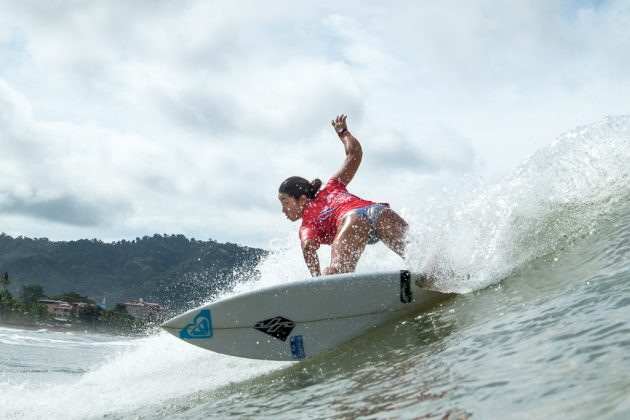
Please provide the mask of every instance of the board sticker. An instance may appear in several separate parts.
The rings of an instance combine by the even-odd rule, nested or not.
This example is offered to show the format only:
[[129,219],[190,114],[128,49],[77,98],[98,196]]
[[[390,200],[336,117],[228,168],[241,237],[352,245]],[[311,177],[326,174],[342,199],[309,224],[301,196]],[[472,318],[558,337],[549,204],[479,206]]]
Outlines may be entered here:
[[210,310],[205,309],[200,311],[198,315],[195,317],[193,322],[187,325],[181,330],[179,334],[181,339],[205,339],[212,338],[213,334],[212,330],[212,326],[211,315]]
[[257,322],[254,326],[254,328],[282,341],[286,341],[287,337],[288,337],[295,326],[295,322],[285,318],[281,316],[278,316],[261,321]]
[[400,301],[403,303],[410,303],[412,300],[412,293],[410,285],[411,277],[411,273],[407,270],[401,270],[400,275]]
[[290,346],[292,355],[294,359],[305,359],[305,353],[302,335],[297,335],[290,338]]

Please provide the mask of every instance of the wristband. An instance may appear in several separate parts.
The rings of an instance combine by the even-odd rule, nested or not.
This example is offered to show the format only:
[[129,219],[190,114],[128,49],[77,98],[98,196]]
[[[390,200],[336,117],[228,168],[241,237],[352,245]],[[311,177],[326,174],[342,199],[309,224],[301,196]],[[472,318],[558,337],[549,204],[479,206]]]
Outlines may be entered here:
[[336,130],[339,137],[342,138],[343,135],[350,132],[349,131],[347,128],[343,127],[337,130]]

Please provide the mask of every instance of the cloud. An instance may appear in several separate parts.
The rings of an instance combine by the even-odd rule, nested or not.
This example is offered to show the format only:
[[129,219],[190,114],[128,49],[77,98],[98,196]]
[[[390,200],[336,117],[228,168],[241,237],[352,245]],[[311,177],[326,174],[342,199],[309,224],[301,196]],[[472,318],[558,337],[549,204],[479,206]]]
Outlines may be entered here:
[[391,171],[392,169],[410,171],[427,174],[443,171],[459,173],[474,170],[475,154],[469,139],[451,128],[438,126],[424,134],[412,137],[394,129],[381,132],[372,133],[368,140],[366,154],[375,156],[371,159],[372,170]]
[[3,204],[0,207],[0,213],[12,213],[30,216],[54,222],[87,227],[95,227],[111,221],[108,212],[112,206],[83,203],[77,197],[64,196],[55,198],[39,200],[37,199],[27,200],[17,197],[8,197],[4,196],[2,200]]
[[352,187],[369,198],[392,200],[398,207],[419,205],[431,188],[469,171],[500,176],[563,131],[610,113],[629,113],[630,75],[630,13],[624,2],[538,1],[506,5],[486,0],[421,4],[410,2],[352,2],[160,1],[131,2],[0,2],[0,142],[3,160],[0,169],[0,217],[15,233],[49,237],[47,230],[66,236],[132,236],[162,232],[230,240],[254,237],[258,246],[289,227],[279,211],[276,197],[278,182],[290,175],[326,178],[336,171],[343,160],[343,149],[328,123],[338,113],[348,113],[351,131],[363,142],[364,163]]
[[[89,130],[81,130],[77,133],[77,127],[68,127],[63,125],[41,123],[34,120],[30,105],[19,93],[9,87],[4,81],[0,80],[0,143],[3,153],[3,163],[0,167],[0,213],[7,213],[27,215],[52,221],[81,226],[98,225],[114,219],[119,213],[128,211],[125,204],[117,201],[111,191],[93,184],[90,175],[99,178],[105,174],[101,172],[90,174],[90,170],[94,170],[100,153],[85,144],[81,145],[77,144],[83,135],[89,134]],[[98,184],[103,184],[100,178]]]

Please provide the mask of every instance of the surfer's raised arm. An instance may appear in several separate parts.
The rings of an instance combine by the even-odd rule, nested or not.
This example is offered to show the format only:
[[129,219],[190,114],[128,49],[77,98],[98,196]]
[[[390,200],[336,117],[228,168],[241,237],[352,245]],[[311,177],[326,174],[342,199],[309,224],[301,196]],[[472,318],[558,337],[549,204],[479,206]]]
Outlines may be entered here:
[[346,158],[341,168],[332,176],[339,179],[343,184],[347,185],[354,177],[360,165],[362,158],[362,148],[359,142],[350,132],[347,127],[347,116],[343,114],[338,116],[332,121],[332,125],[339,136],[344,145],[346,156]]
[[[282,207],[282,211],[289,220],[294,221],[302,219],[302,224],[298,232],[305,262],[312,276],[353,272],[366,245],[380,241],[402,257],[405,249],[405,236],[407,229],[407,223],[385,203],[380,203],[362,199],[348,192],[346,185],[354,178],[362,159],[362,149],[360,143],[348,130],[346,122],[347,116],[341,113],[332,121],[332,125],[344,145],[346,157],[342,166],[328,181],[322,188],[322,181],[318,179],[311,181],[299,176],[291,176],[281,183],[278,192],[278,198]],[[317,252],[321,244],[331,245],[331,258],[330,265],[322,270]]]

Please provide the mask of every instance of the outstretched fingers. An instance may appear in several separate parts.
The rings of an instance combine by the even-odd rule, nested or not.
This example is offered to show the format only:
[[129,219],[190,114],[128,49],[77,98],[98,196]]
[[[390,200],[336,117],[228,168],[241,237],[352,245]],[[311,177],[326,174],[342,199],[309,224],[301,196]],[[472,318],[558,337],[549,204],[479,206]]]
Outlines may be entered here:
[[331,121],[332,126],[336,129],[339,128],[344,127],[342,128],[347,128],[346,124],[347,116],[348,115],[342,114],[337,116],[336,117],[336,118]]

